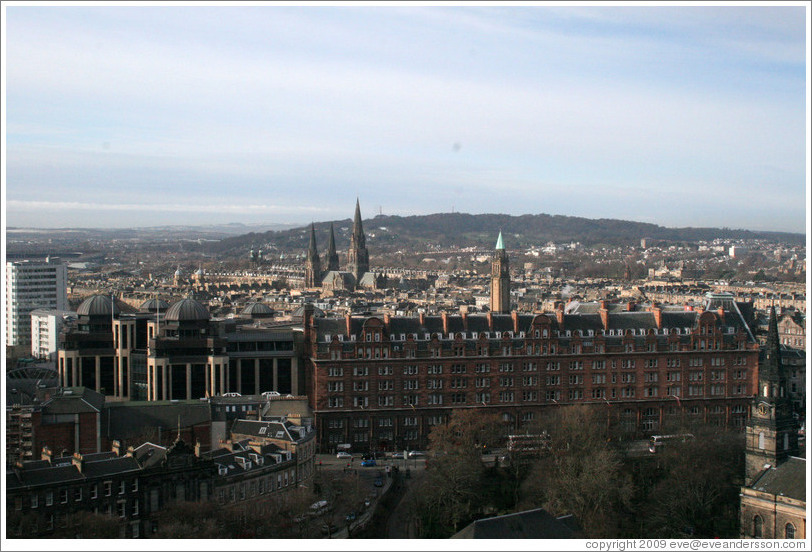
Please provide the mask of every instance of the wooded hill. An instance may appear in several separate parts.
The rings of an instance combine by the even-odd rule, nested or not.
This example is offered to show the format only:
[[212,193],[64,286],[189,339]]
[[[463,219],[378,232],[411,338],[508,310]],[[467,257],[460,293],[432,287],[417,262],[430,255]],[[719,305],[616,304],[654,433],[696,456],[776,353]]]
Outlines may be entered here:
[[[576,241],[588,246],[603,244],[612,246],[639,245],[642,238],[671,242],[686,243],[718,239],[761,239],[792,245],[804,245],[806,235],[796,233],[755,231],[725,228],[668,228],[654,224],[612,219],[598,219],[544,214],[515,216],[500,214],[437,213],[437,214],[404,217],[381,215],[363,221],[368,247],[383,251],[396,250],[426,250],[431,248],[470,247],[492,248],[501,230],[508,250],[542,245],[551,241],[559,243]],[[251,233],[201,245],[201,249],[214,253],[234,253],[256,247],[270,246],[285,252],[304,252],[308,246],[309,226],[288,230]],[[346,250],[352,228],[352,219],[333,221],[338,251]],[[317,242],[320,256],[326,251],[330,222],[315,222]]]

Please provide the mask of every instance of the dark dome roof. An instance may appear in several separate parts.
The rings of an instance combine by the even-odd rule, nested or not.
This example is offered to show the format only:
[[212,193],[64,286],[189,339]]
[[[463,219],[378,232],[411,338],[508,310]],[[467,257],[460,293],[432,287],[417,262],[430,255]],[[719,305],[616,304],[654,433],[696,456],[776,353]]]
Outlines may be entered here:
[[210,319],[210,313],[202,304],[195,300],[190,298],[184,298],[172,304],[166,312],[165,320],[170,321],[197,321]]
[[[77,315],[92,316],[99,316],[103,315],[110,316],[114,314],[127,313],[131,313],[136,310],[129,305],[117,299],[115,301],[115,307],[113,307],[113,302],[111,296],[103,294],[96,294],[84,300],[80,305],[76,311]],[[113,308],[115,311],[113,314]]]
[[156,313],[159,309],[164,312],[169,308],[169,303],[161,299],[157,298],[153,298],[146,301],[139,306],[139,311],[144,312],[149,312]]
[[[313,306],[313,316],[321,318],[326,317],[326,313],[321,309],[319,307]],[[296,317],[304,317],[304,312],[305,306],[303,305],[296,309],[292,312],[291,316]]]
[[272,308],[262,303],[252,302],[247,305],[242,312],[243,315],[249,315],[253,317],[257,317],[268,316],[273,315],[274,311]]

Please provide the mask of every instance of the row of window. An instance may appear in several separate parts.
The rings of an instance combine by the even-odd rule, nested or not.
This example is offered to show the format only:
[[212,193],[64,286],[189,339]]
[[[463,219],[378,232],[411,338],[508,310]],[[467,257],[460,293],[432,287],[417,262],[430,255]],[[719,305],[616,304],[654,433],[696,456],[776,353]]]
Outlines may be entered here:
[[[563,364],[571,370],[576,371],[589,367],[593,370],[602,370],[607,368],[628,370],[638,368],[637,359],[622,359],[619,364],[617,360],[593,360],[589,366],[582,360],[574,360]],[[402,367],[403,375],[419,375],[424,366],[418,365],[406,365]],[[425,373],[429,375],[438,375],[443,374],[443,365],[425,365]],[[364,366],[354,366],[351,372],[353,376],[369,376],[371,368]],[[468,366],[464,364],[454,364],[448,367],[449,373],[456,374],[467,373]],[[492,368],[491,363],[476,363],[474,367],[474,373],[490,373]],[[660,359],[640,359],[643,368],[653,369],[659,367]],[[496,365],[499,372],[513,372],[517,363],[504,362]],[[328,367],[328,377],[344,377],[344,367]],[[521,362],[521,371],[532,372],[538,370],[538,362]],[[556,371],[561,369],[562,361],[548,361],[544,364],[546,371]],[[378,366],[377,370],[378,376],[387,376],[395,374],[392,366]],[[666,358],[665,365],[669,368],[681,368],[681,358]],[[711,367],[720,367],[726,365],[726,359],[722,357],[714,357],[709,360]],[[704,363],[704,358],[689,358],[688,367],[702,367]],[[742,356],[736,356],[731,361],[734,366],[746,365],[746,358]]]
[[295,469],[285,470],[285,471],[233,484],[225,488],[220,488],[218,495],[218,501],[222,504],[244,500],[285,488],[291,485],[295,484]]
[[[72,501],[79,502],[83,500],[84,496],[84,487],[78,487],[71,489],[60,489],[57,491],[46,491],[44,494],[44,505],[48,507],[53,505],[55,498],[62,504],[66,504]],[[98,499],[101,491],[103,497],[113,497],[114,487],[118,495],[125,495],[127,491],[128,482],[123,480],[116,485],[111,481],[103,482],[101,488],[98,483],[90,485],[88,497],[92,500]],[[40,494],[32,494],[30,497],[30,508],[35,509],[40,506]],[[130,484],[130,488],[132,492],[138,492],[138,479],[134,479]],[[22,503],[21,501],[16,509],[22,509]]]

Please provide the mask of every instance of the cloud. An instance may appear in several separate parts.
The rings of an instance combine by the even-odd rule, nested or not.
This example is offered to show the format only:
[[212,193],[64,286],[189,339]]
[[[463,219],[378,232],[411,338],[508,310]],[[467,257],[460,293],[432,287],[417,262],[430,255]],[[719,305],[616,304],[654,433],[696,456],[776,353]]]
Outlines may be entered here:
[[672,187],[700,195],[711,186],[730,199],[732,218],[750,201],[736,191],[764,186],[764,165],[778,168],[769,188],[795,202],[803,201],[805,142],[805,93],[803,9],[651,8],[276,8],[8,8],[7,51],[8,197],[23,202],[66,189],[82,203],[95,199],[136,206],[143,195],[174,203],[191,194],[213,204],[314,205],[328,210],[363,193],[377,204],[408,204],[425,213],[437,197],[447,203],[466,191],[468,209],[476,212],[492,207],[487,195],[496,187],[506,192],[502,209],[543,208],[545,201],[525,198],[578,192],[560,208],[574,210],[584,195],[603,196],[607,204],[592,206],[592,216],[607,216],[622,203],[638,210]]

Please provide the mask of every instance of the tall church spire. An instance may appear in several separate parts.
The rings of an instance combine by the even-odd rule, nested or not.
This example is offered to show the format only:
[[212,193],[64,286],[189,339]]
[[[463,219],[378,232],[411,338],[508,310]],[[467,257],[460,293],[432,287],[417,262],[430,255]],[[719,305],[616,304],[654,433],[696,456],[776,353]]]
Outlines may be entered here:
[[746,428],[746,485],[750,485],[763,470],[766,465],[774,467],[786,460],[790,456],[798,454],[798,433],[787,388],[788,378],[781,361],[781,355],[775,308],[771,307],[766,346],[759,361],[757,391],[751,406],[750,418]]
[[311,223],[310,239],[305,270],[305,287],[310,288],[320,286],[321,270],[320,261],[317,250],[314,224]]
[[357,198],[353,229],[348,256],[348,271],[352,273],[355,278],[357,284],[361,279],[365,273],[369,271],[369,255],[365,243],[365,237],[362,224],[360,209],[360,203]]
[[326,271],[339,271],[339,258],[336,249],[333,223],[331,223],[330,228],[327,256],[326,257]]

